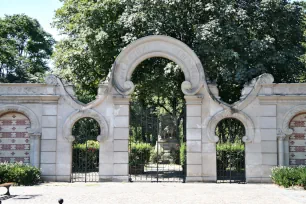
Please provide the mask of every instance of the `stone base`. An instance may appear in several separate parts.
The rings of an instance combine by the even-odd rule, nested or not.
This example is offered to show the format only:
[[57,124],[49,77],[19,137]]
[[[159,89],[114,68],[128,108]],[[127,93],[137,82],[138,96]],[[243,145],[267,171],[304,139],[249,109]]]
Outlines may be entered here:
[[56,176],[56,181],[59,182],[70,182],[71,181],[71,177],[69,176]]
[[56,180],[56,176],[41,176],[41,178],[43,181],[50,182],[55,182]]
[[247,179],[246,177],[246,182],[249,183],[272,183],[272,179],[269,177],[248,177]]
[[99,178],[100,182],[129,182],[129,176],[100,176]]
[[187,176],[186,179],[186,183],[198,182],[211,183],[216,183],[216,177],[197,177]]

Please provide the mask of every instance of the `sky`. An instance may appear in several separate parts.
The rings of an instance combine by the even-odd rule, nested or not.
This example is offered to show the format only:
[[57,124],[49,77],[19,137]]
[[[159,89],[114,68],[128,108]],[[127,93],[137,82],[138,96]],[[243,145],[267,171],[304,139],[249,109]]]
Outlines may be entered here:
[[[22,13],[27,15],[33,18],[37,19],[46,32],[50,33],[54,38],[58,41],[62,38],[58,33],[57,29],[51,27],[52,19],[53,19],[55,10],[61,7],[62,3],[58,0],[0,0],[0,17],[4,17],[5,14],[11,15],[14,14],[20,14]],[[306,0],[297,0],[300,1],[306,1]]]
[[0,0],[0,17],[4,17],[5,15],[20,14],[22,13],[27,15],[33,18],[37,19],[46,32],[50,33],[57,41],[61,39],[61,37],[58,33],[56,28],[52,28],[51,25],[55,10],[61,7],[62,3],[58,0]]

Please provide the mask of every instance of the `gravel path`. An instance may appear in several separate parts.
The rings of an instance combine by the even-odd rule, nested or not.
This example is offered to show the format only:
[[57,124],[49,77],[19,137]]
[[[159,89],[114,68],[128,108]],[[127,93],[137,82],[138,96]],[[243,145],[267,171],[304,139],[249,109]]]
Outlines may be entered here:
[[[285,204],[306,203],[306,191],[302,190],[285,189],[271,184],[218,184],[188,183],[184,184],[180,183],[72,183],[47,183],[39,186],[27,187],[11,187],[11,194],[17,196],[3,201],[2,204],[56,204],[59,198],[64,198],[64,204],[95,204],[114,203],[118,204],[122,203],[126,204],[133,203],[144,203],[148,204],[153,203],[171,203],[169,204],[188,203],[192,204],[199,203],[208,203],[217,204],[228,203],[259,204],[257,203]],[[0,188],[0,194],[5,193],[5,188]],[[0,196],[0,200],[4,198]]]

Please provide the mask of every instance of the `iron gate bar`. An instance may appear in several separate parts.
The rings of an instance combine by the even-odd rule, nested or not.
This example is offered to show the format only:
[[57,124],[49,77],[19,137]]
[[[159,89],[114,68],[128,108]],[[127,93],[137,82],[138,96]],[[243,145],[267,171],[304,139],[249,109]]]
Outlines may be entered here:
[[[72,150],[73,152],[73,157],[71,178],[71,182],[99,182],[99,148],[97,149],[94,143],[92,147],[89,145],[89,141],[96,141],[96,136],[98,135],[99,129],[94,129],[94,119],[85,118],[84,123],[80,123],[77,129],[76,129],[78,137],[77,136],[75,141],[74,141]],[[80,146],[77,148],[73,148],[77,145]],[[82,145],[86,146],[83,150]]]
[[[218,127],[225,129],[226,134],[222,136],[219,140],[217,144],[217,155],[216,153],[217,159],[217,183],[246,183],[245,166],[245,146],[242,140],[242,136],[244,135],[243,126],[238,120],[229,118],[231,119],[225,119],[220,121]],[[223,130],[218,129],[219,132]]]
[[[129,181],[134,182],[185,182],[185,167],[178,164],[164,163],[160,160],[164,160],[166,158],[166,154],[170,155],[170,152],[166,153],[165,154],[164,149],[167,145],[170,146],[167,142],[162,142],[158,140],[159,125],[160,121],[156,114],[155,116],[153,110],[155,109],[145,108],[136,103],[131,102],[130,107],[131,109],[130,114],[130,126],[129,149]],[[133,142],[132,138],[136,139],[140,139],[146,143],[151,143],[151,146],[155,145],[156,161],[151,161],[146,163],[144,159],[145,155],[136,155],[132,147]],[[133,108],[137,110],[133,113]],[[157,141],[154,143],[155,139]],[[141,139],[139,136],[140,133]],[[179,139],[178,142],[179,145]]]

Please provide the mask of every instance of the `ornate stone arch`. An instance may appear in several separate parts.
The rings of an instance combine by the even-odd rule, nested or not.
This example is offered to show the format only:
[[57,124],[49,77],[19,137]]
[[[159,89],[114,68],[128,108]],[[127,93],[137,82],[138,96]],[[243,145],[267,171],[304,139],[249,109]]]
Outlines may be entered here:
[[63,127],[63,135],[69,142],[73,142],[75,139],[75,138],[72,134],[72,129],[74,125],[79,119],[89,117],[87,118],[92,118],[96,120],[99,123],[100,127],[100,135],[97,136],[97,140],[100,142],[105,138],[109,137],[108,136],[108,126],[107,122],[103,116],[94,110],[90,109],[86,109],[88,110],[78,111],[74,111],[66,120]]
[[241,111],[237,112],[232,109],[227,109],[229,110],[223,110],[219,112],[218,112],[214,115],[212,117],[209,121],[207,127],[207,134],[210,141],[214,142],[218,142],[219,138],[215,133],[216,128],[218,123],[223,119],[228,118],[234,118],[240,121],[244,126],[246,135],[242,137],[243,142],[247,143],[248,142],[252,142],[254,138],[255,134],[255,127],[253,122],[250,117]]
[[204,86],[205,90],[208,91],[203,68],[201,62],[193,51],[184,43],[171,37],[159,35],[154,35],[139,39],[127,46],[120,54],[117,58],[113,66],[112,75],[112,81],[113,85],[119,94],[128,95],[132,93],[135,87],[131,79],[132,74],[139,63],[149,58],[156,57],[163,57],[173,61],[179,65],[184,73],[185,77],[185,80],[180,87],[185,95],[194,95]]
[[306,105],[298,105],[300,106],[296,106],[289,110],[285,115],[283,120],[282,127],[281,131],[286,135],[290,135],[294,132],[293,131],[289,126],[291,120],[297,115],[301,113],[306,112]]
[[21,105],[2,105],[4,106],[0,106],[0,115],[1,115],[8,112],[18,112],[23,114],[28,117],[31,123],[31,128],[27,131],[31,134],[41,134],[41,127],[38,119],[36,115],[33,111],[26,107]]

